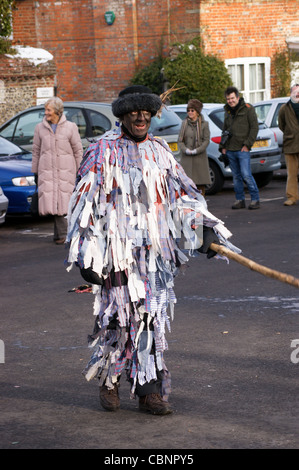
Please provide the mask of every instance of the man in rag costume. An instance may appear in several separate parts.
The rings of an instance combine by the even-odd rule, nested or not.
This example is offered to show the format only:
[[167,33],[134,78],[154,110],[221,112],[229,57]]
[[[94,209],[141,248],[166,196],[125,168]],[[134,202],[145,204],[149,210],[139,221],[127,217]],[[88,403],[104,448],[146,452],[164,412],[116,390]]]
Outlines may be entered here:
[[225,245],[231,249],[238,251],[228,240],[231,235],[222,222],[209,212],[204,198],[176,160],[165,141],[148,133],[152,117],[158,113],[163,104],[161,98],[145,86],[137,85],[123,89],[112,105],[113,114],[121,121],[118,130],[107,131],[96,143],[91,144],[85,153],[78,175],[74,192],[69,205],[67,242],[69,247],[67,270],[79,265],[83,279],[93,284],[95,325],[93,334],[89,336],[89,342],[94,352],[83,373],[88,381],[94,378],[99,379],[101,405],[106,410],[115,411],[120,407],[119,388],[121,372],[125,371],[130,384],[132,397],[139,397],[139,410],[163,416],[172,412],[168,399],[170,388],[170,375],[165,364],[163,354],[168,347],[165,335],[166,329],[170,330],[169,312],[172,320],[175,297],[173,289],[174,279],[182,265],[187,262],[186,249],[192,255],[196,250],[206,254],[209,258],[217,254],[209,248],[211,242]]

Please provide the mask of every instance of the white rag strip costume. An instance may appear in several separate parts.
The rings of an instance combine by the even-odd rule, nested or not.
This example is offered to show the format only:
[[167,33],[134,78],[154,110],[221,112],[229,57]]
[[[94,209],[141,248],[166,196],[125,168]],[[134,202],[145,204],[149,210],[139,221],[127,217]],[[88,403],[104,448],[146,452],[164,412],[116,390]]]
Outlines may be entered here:
[[180,266],[188,260],[181,248],[187,248],[190,254],[202,245],[202,226],[212,227],[220,242],[238,252],[227,240],[231,235],[222,222],[208,211],[205,200],[177,162],[165,142],[150,135],[137,144],[119,130],[106,133],[99,141],[88,148],[80,168],[75,189],[70,202],[68,216],[68,234],[69,252],[67,261],[68,271],[76,264],[82,269],[90,268],[103,280],[103,285],[94,286],[96,326],[94,332],[90,337],[90,343],[94,350],[92,357],[84,372],[87,380],[96,377],[109,388],[113,387],[124,368],[132,385],[132,395],[137,385],[156,380],[158,371],[162,372],[164,377],[162,395],[166,398],[169,392],[167,381],[169,375],[164,362],[163,354],[167,347],[165,331],[170,329],[169,313],[173,317],[173,307],[176,301],[173,289],[174,281]]

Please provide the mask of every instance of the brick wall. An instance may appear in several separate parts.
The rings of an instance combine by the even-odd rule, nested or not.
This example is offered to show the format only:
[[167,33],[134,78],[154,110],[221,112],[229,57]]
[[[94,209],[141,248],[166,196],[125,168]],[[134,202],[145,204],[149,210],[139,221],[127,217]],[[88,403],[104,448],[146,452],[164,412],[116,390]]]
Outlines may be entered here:
[[[202,38],[204,43],[206,52],[215,54],[224,59],[243,57],[273,57],[275,53],[285,50],[287,46],[286,39],[291,36],[299,36],[299,4],[298,0],[206,0],[202,0],[200,13]],[[272,96],[275,96],[275,76],[272,63],[271,74],[271,84]]]
[[[135,71],[135,67],[146,64],[161,52],[167,53],[170,44],[176,41],[184,41],[199,34],[199,0],[106,0],[66,0],[62,1],[50,0],[30,0],[20,1],[16,0],[13,23],[15,43],[44,48],[53,54],[57,66],[58,94],[64,100],[70,99],[74,100],[85,99],[109,101],[114,98],[123,87],[127,85]],[[107,25],[103,14],[107,11],[114,11],[116,18],[112,26]],[[28,22],[32,31],[23,31],[23,25]]]
[[2,124],[16,113],[36,104],[37,96],[37,88],[54,87],[54,83],[56,70],[53,61],[48,62],[45,64],[41,64],[37,67],[25,59],[10,58],[4,55],[0,55],[0,124]]
[[299,35],[299,5],[298,0],[220,0],[201,0],[201,30],[206,52],[216,54],[223,58],[230,58],[252,56],[272,56],[275,51],[285,49],[286,45],[286,37]]
[[[58,95],[65,99],[80,100],[85,99],[109,101],[128,83],[134,73],[136,67],[147,64],[160,53],[167,54],[171,45],[175,42],[184,42],[201,33],[206,52],[215,54],[224,59],[251,56],[262,56],[273,57],[274,52],[286,49],[286,37],[297,36],[299,29],[298,0],[123,0],[15,0],[16,8],[13,21],[14,35],[14,42],[43,48],[52,53],[57,66],[58,88]],[[107,25],[104,18],[104,12],[113,10],[116,18],[112,26]]]

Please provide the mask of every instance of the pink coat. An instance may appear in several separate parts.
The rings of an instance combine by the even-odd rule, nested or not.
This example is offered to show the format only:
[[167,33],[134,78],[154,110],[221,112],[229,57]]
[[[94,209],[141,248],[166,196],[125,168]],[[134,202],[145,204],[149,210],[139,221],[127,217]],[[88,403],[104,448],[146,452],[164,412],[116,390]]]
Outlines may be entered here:
[[39,211],[40,215],[63,215],[67,214],[69,201],[74,188],[76,174],[83,156],[83,149],[78,129],[76,124],[67,120],[63,114],[58,123],[55,134],[45,117],[35,128],[32,151],[32,172],[38,174]]

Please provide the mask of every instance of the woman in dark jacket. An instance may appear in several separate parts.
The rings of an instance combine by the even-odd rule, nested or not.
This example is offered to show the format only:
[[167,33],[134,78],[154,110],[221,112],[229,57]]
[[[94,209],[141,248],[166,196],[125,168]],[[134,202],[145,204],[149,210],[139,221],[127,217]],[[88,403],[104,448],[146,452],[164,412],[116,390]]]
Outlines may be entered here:
[[182,153],[181,163],[186,173],[195,183],[202,192],[203,196],[205,195],[205,186],[211,183],[208,159],[206,151],[210,138],[210,134],[209,125],[202,115],[201,112],[203,105],[198,99],[192,99],[188,101],[187,109],[188,117],[184,120],[182,124],[178,142]]

